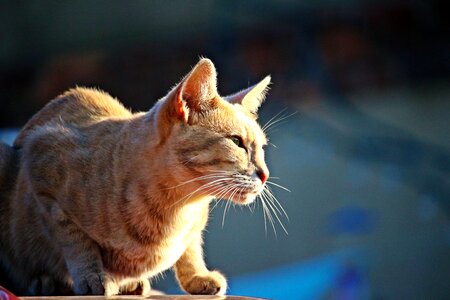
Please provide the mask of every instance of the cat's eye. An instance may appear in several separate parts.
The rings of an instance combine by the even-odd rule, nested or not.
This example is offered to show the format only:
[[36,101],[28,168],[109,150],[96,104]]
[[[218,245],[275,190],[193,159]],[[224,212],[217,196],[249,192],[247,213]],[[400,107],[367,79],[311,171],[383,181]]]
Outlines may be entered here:
[[245,148],[242,138],[239,136],[233,136],[229,138],[231,139],[231,141],[237,145],[237,146],[245,149]]

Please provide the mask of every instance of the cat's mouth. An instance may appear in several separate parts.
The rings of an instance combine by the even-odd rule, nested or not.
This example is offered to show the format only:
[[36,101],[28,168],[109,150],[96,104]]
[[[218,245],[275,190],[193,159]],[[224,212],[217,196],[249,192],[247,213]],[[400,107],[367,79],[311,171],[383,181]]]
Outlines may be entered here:
[[253,191],[247,191],[237,192],[230,196],[229,199],[230,200],[237,204],[242,205],[246,205],[252,203],[256,198],[258,194],[258,192],[251,190]]
[[236,203],[242,205],[246,205],[252,203],[256,198],[256,194],[247,194],[240,196],[236,199],[231,199]]
[[[225,199],[233,202],[239,205],[247,205],[255,201],[258,195],[263,191],[264,185],[259,184],[256,182],[248,180],[243,181],[241,180],[234,180],[230,181],[226,180],[225,182],[221,181],[217,184],[218,188],[214,188],[212,194],[219,199]],[[206,186],[214,185],[214,181],[213,183],[207,183]]]

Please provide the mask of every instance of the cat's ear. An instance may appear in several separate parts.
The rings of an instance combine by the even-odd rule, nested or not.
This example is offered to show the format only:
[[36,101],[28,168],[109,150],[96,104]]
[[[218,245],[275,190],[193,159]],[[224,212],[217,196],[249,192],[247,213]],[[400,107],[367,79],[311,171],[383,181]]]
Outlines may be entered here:
[[267,76],[257,84],[230,96],[224,97],[224,99],[231,103],[236,104],[240,104],[251,112],[255,114],[265,98],[271,82],[271,76]]
[[202,111],[207,109],[212,106],[213,102],[217,95],[217,78],[216,70],[210,59],[202,58],[194,67],[189,74],[185,76],[185,77],[177,87],[175,97],[175,110],[178,115],[178,117],[187,121],[189,112],[190,110],[197,111]]

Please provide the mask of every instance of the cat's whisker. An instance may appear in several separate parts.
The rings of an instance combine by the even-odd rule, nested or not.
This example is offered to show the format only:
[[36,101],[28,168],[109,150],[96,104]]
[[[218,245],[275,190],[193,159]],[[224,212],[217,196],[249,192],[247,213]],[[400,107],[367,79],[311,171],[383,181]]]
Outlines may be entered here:
[[285,116],[284,114],[280,116],[278,113],[277,118],[274,119],[268,123],[263,127],[263,130],[266,134],[270,128],[275,124],[279,122],[279,120],[280,120]]
[[210,179],[215,177],[219,178],[220,177],[227,177],[222,174],[208,174],[206,175],[200,176],[186,181],[179,184],[178,185],[166,188],[164,189],[173,189],[187,184],[193,182],[206,179]]
[[223,191],[228,189],[229,187],[228,185],[224,185],[224,182],[222,182],[219,184],[213,185],[209,187],[205,190],[204,191],[209,193],[214,196],[215,199],[219,199],[219,197],[215,196],[218,194],[216,193],[221,193]]
[[284,115],[283,115],[276,119],[272,121],[271,122],[271,123],[266,125],[263,130],[263,131],[267,133],[270,130],[275,128],[276,126],[274,125],[276,125],[285,120],[293,116],[299,112],[296,111],[290,114]]
[[225,170],[215,169],[205,169],[210,172],[223,173],[232,174],[235,172]]
[[[269,197],[267,202],[266,202],[269,208],[270,207],[272,209],[272,213],[273,211],[275,217],[286,234],[288,234],[288,233],[278,214],[274,207],[274,204],[270,201]],[[268,197],[267,193],[266,196]]]
[[275,186],[288,192],[290,192],[292,191],[287,188],[281,185],[268,180],[265,182],[271,185]]
[[[271,133],[271,132],[273,133],[275,129],[281,125],[286,123],[288,121],[282,120],[284,121],[280,121],[275,123],[270,126],[270,128],[267,128],[265,132],[267,134]],[[275,148],[277,148],[276,145]]]
[[[227,183],[225,182],[233,180],[229,178],[221,178],[205,184],[196,190],[190,193],[191,195],[195,193],[196,192],[202,191],[203,192],[214,192],[214,189],[222,186]],[[226,185],[224,186],[226,187]],[[206,187],[206,191],[205,189]]]
[[[266,201],[267,199],[268,204],[272,204],[271,206],[271,208],[274,203],[272,198],[271,198],[272,196],[267,188],[266,187],[263,191],[263,192],[266,197]],[[275,214],[279,215],[278,214],[282,215],[282,214],[281,210],[277,207],[276,206],[274,210],[273,208],[274,215]]]
[[222,227],[224,226],[226,214],[232,203],[232,200],[234,196],[239,190],[241,188],[242,184],[234,184],[232,187],[231,191],[232,191],[229,197],[230,200],[228,201],[226,206],[225,207],[222,220]]
[[[237,186],[241,186],[241,183],[234,183],[228,187],[231,189]],[[221,194],[216,196],[218,198],[220,198],[226,196],[226,194],[229,194],[226,191],[225,192]],[[232,198],[231,196],[228,198]]]
[[[233,186],[232,185],[230,186],[226,186],[221,188],[220,187],[218,191],[215,192],[219,192],[218,193],[216,197],[216,198],[220,200],[221,198],[226,196],[232,189]],[[228,201],[226,201],[225,208],[227,207],[228,203]],[[222,201],[218,201],[217,203],[222,202],[220,203],[224,203]],[[215,207],[217,204],[214,206]],[[225,209],[224,212],[225,214]]]
[[266,197],[267,197],[263,191],[261,194],[261,201],[262,207],[264,212],[267,217],[267,219],[271,225],[273,229],[275,236],[277,236],[277,232],[275,227],[274,226],[273,219],[270,211],[267,206],[266,201],[267,201]]
[[283,215],[282,211],[276,206],[275,205],[273,201],[268,193],[265,194],[265,195],[267,198],[267,204],[271,209],[273,213],[276,217],[279,217]]
[[[206,188],[208,189],[203,191],[205,191],[213,189],[217,186],[213,186],[215,185],[210,186],[212,183],[221,181],[226,180],[231,180],[228,175],[232,175],[236,178],[246,178],[248,177],[242,175],[233,173],[233,172],[221,170],[210,170],[214,172],[215,173],[213,173],[201,176],[184,182],[179,184],[179,185],[172,187],[171,188],[182,186],[189,183],[201,180],[212,179],[217,179],[213,181],[201,186],[201,187],[182,198],[175,203],[173,204],[176,204],[186,199],[187,200],[193,195],[197,192],[198,192]],[[225,191],[226,193],[226,188]]]
[[215,202],[212,208],[210,208],[210,212],[212,212],[218,205],[221,201],[219,200],[221,199],[216,199],[214,200]]
[[257,195],[255,201],[252,202],[250,206],[249,204],[249,208],[252,213],[252,214],[256,211],[258,203],[257,199],[259,195]]
[[274,119],[275,119],[281,114],[285,112],[287,108],[286,108],[282,109],[282,110],[272,117],[262,126],[262,130],[265,131],[265,130]]
[[227,202],[224,209],[223,213],[222,222],[222,229],[224,226],[226,213],[229,206],[231,202],[232,201],[227,201]]
[[253,211],[256,211],[259,207],[259,202],[255,200],[252,204],[253,207]]
[[255,205],[256,201],[254,201],[249,205],[248,205],[250,212],[253,214],[255,210]]
[[220,184],[224,181],[226,181],[230,179],[228,178],[220,178],[204,184],[195,190],[188,194],[182,198],[180,199],[188,198],[193,195],[197,192],[204,190],[206,188],[210,188]]
[[278,200],[273,193],[273,191],[269,188],[271,187],[267,187],[267,192],[268,196],[272,199],[274,204],[277,204],[282,211],[284,215],[285,215],[287,220],[289,221],[289,217],[288,215],[281,204]]
[[221,186],[215,187],[217,189],[212,191],[212,192],[214,195],[215,201],[216,199],[218,204],[222,198],[225,195],[231,187],[230,185],[225,185]]
[[277,237],[277,232],[275,227],[273,218],[271,214],[270,210],[267,206],[266,201],[266,197],[263,192],[262,194],[261,192],[261,197],[262,201],[261,201],[263,209],[263,210],[266,214],[268,219],[271,224],[272,227],[274,231],[275,237]]
[[227,185],[223,187],[218,190],[217,192],[219,192],[215,197],[219,199],[220,199],[227,195],[229,191],[234,186],[232,185]]
[[169,206],[169,208],[174,206],[182,202],[189,200],[194,194],[199,192],[209,187],[209,188],[215,185],[219,185],[223,183],[223,181],[232,180],[229,178],[221,178],[205,184],[201,186],[192,192],[183,197],[175,202]]
[[283,215],[283,212],[277,207],[279,206],[274,205],[274,202],[272,198],[274,196],[272,195],[267,191],[266,192],[267,200],[271,203],[272,203],[276,211],[276,212],[274,210],[274,213],[277,213],[277,212],[281,215]]
[[[266,213],[264,209],[264,205],[262,205],[262,207],[264,222],[265,234],[267,238],[267,220]],[[258,195],[259,199],[260,197],[261,202],[265,201],[263,200],[261,195]]]
[[235,195],[238,193],[239,189],[239,188],[243,185],[239,183],[235,183],[233,187],[233,192],[231,193],[229,198],[230,202],[232,202]]
[[239,193],[242,189],[242,187],[245,187],[245,183],[235,183],[234,185],[234,189],[235,188],[233,192],[230,196],[230,200],[233,200],[234,196]]
[[[272,200],[272,202],[280,208],[283,212],[289,222],[289,217],[288,215],[281,204],[275,196],[272,190],[269,185],[264,186],[264,190],[266,190],[267,194]],[[285,187],[281,185],[268,180],[267,183],[271,185],[273,185],[277,187],[285,190],[289,192],[291,192],[290,190]],[[275,179],[280,179],[277,177],[270,177],[268,178]]]
[[[276,212],[275,212],[273,208],[270,204],[271,203],[266,197],[265,205],[266,203],[267,210],[269,213],[271,217],[271,221],[272,227],[275,227],[275,221],[274,214],[277,219],[278,217],[278,216]],[[275,235],[277,239],[277,232],[275,229]],[[267,195],[266,196],[267,198]]]
[[230,187],[228,186],[220,188],[218,191],[215,192],[218,192],[218,196],[216,196],[216,203],[211,210],[211,211],[220,203],[224,204],[223,203],[225,202],[220,200],[222,200],[221,197],[225,195],[225,194],[229,192]]

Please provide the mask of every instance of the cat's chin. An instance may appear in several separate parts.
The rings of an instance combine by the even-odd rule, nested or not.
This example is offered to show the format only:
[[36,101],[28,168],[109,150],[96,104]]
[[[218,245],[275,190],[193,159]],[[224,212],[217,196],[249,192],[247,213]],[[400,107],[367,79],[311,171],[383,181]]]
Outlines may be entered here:
[[229,200],[239,205],[246,205],[250,204],[255,201],[256,197],[256,194],[252,193],[247,193],[243,194],[238,194],[234,195],[232,199]]

